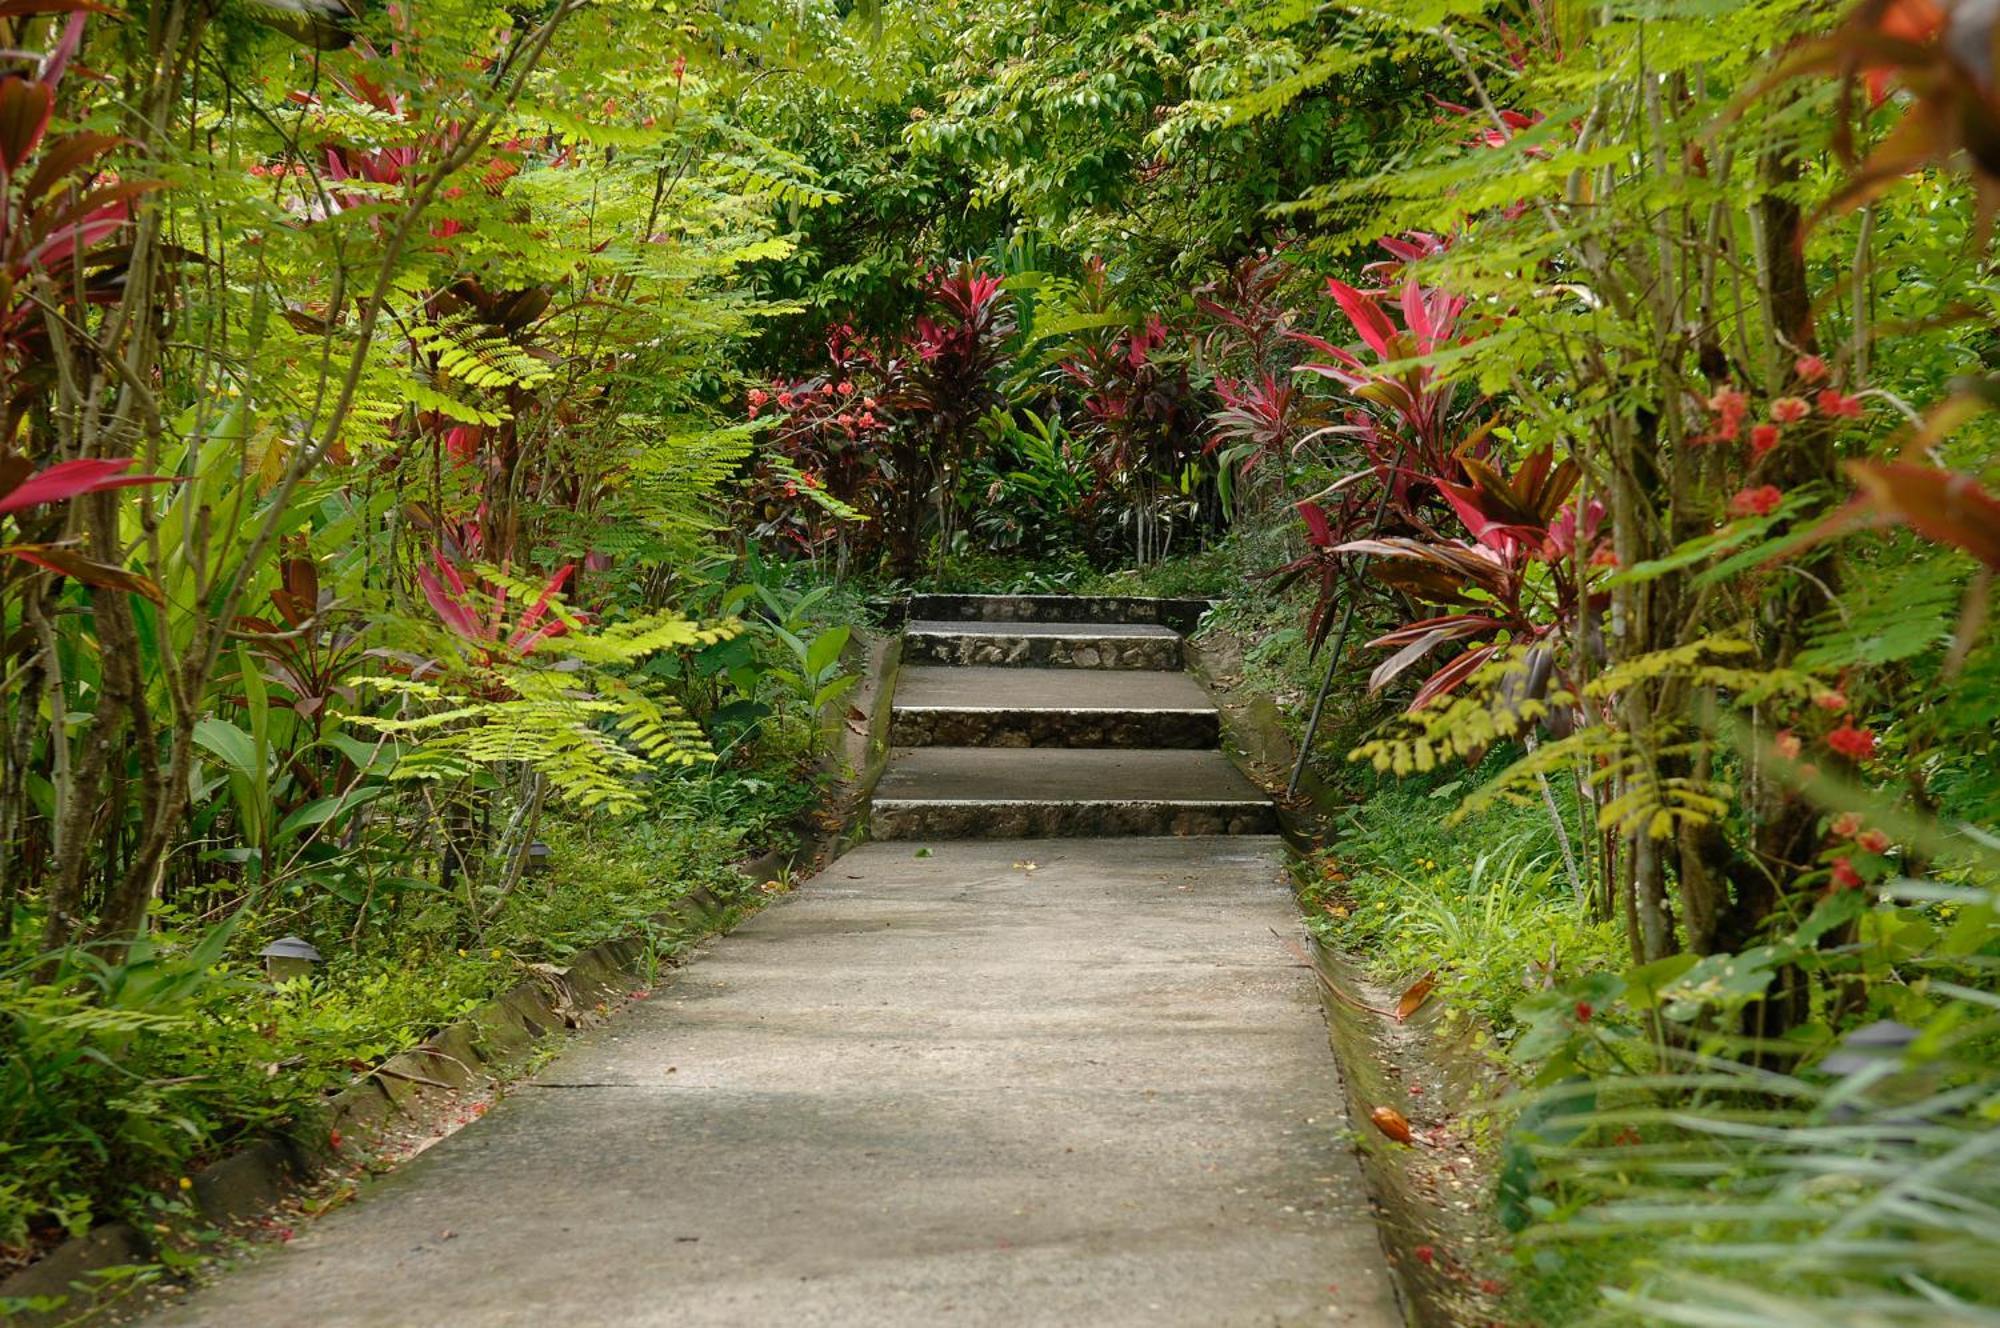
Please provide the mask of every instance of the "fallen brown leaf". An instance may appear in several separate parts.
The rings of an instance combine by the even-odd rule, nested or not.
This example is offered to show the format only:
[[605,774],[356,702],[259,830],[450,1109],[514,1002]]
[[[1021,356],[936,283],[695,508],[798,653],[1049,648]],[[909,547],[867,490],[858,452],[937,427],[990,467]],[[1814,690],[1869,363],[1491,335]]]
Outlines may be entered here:
[[1371,1121],[1382,1134],[1396,1142],[1409,1144],[1414,1140],[1410,1122],[1399,1111],[1387,1106],[1373,1108],[1370,1114]]
[[1398,1002],[1395,1013],[1395,1018],[1399,1023],[1404,1021],[1427,1002],[1436,985],[1436,972],[1432,971],[1427,973],[1404,991]]

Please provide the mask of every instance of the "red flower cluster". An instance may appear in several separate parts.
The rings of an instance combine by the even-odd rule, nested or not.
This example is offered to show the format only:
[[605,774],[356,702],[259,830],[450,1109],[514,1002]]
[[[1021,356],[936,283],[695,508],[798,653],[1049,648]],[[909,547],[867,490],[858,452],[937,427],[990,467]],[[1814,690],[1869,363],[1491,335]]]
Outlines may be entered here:
[[[1833,387],[1824,387],[1809,401],[1802,395],[1784,395],[1771,401],[1767,419],[1750,427],[1748,440],[1753,464],[1774,450],[1782,439],[1782,426],[1803,422],[1816,410],[1828,419],[1858,419],[1864,416],[1864,406],[1858,395],[1844,393]],[[1718,389],[1704,404],[1715,419],[1712,431],[1697,441],[1712,443],[1733,442],[1741,437],[1751,404],[1748,395],[1738,388],[1727,386]],[[1817,355],[1802,356],[1794,364],[1794,376],[1803,385],[1824,382],[1830,374],[1825,360]]]
[[1876,750],[1876,735],[1870,730],[1855,727],[1850,721],[1827,735],[1827,745],[1836,752],[1856,760],[1872,758]]
[[1710,441],[1734,441],[1740,434],[1742,423],[1748,411],[1749,401],[1747,395],[1735,388],[1723,387],[1711,396],[1706,403],[1709,411],[1716,416],[1716,426]]
[[1831,831],[1836,837],[1853,840],[1855,844],[1865,852],[1879,856],[1889,851],[1893,844],[1889,836],[1879,829],[1865,828],[1860,814],[1849,811],[1837,816],[1831,826]]
[[1767,484],[1754,488],[1747,488],[1734,495],[1730,501],[1729,510],[1734,516],[1766,516],[1776,510],[1783,500],[1783,493],[1775,486]]

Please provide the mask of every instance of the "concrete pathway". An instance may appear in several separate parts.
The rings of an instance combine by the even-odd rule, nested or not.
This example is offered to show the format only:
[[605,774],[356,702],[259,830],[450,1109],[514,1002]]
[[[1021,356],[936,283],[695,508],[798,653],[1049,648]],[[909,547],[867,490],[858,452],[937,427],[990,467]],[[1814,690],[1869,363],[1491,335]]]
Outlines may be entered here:
[[[1312,980],[1279,937],[1299,932],[1275,841],[1266,835],[873,842],[721,941],[653,998],[587,1034],[481,1120],[155,1321],[161,1325],[909,1325],[1391,1325],[1401,1323],[1347,1137],[1339,1083]],[[1088,807],[1091,790],[1059,787],[1042,800]],[[1020,708],[1025,681],[994,697],[996,709]],[[917,689],[917,705],[950,701],[949,686]],[[936,751],[901,751],[890,775]],[[1172,684],[1153,685],[1177,704],[1192,698]]]

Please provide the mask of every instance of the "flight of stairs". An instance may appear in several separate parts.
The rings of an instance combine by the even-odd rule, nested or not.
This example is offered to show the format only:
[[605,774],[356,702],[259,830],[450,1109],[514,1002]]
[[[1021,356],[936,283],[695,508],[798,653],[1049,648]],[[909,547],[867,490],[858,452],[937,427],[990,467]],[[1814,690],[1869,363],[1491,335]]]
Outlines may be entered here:
[[1184,637],[1207,606],[1205,601],[1055,596],[918,595],[910,603],[892,709],[891,760],[874,793],[871,831],[876,840],[1274,833],[1278,826],[1273,805],[1219,752],[1220,724],[1215,703],[1185,670]]

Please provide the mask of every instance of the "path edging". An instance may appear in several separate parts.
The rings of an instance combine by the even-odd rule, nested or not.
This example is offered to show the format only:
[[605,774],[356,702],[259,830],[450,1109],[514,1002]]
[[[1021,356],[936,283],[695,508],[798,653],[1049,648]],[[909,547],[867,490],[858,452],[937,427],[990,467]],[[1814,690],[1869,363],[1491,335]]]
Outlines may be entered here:
[[[634,932],[577,951],[566,968],[547,967],[376,1067],[330,1098],[305,1109],[291,1127],[277,1135],[256,1139],[191,1174],[189,1196],[200,1219],[217,1227],[236,1226],[265,1214],[331,1164],[366,1157],[399,1120],[419,1121],[439,1100],[476,1085],[499,1082],[556,1032],[579,1028],[584,1014],[630,988],[648,959],[649,933]],[[59,1328],[113,1299],[118,1271],[155,1261],[160,1244],[125,1221],[113,1221],[66,1241],[0,1282],[0,1301],[51,1301],[50,1308],[18,1310],[5,1318],[9,1328]],[[838,828],[815,827],[810,810],[796,820],[797,847],[771,851],[734,866],[747,888],[789,873],[804,863],[835,860],[865,838],[867,793],[886,760],[886,707],[874,704],[890,687],[899,662],[898,637],[860,640],[864,669],[860,703],[870,719],[858,768],[860,792],[843,810]],[[688,931],[671,958],[687,953],[702,941],[730,930],[756,908],[727,901],[700,885],[652,920],[655,925]],[[846,731],[838,701],[822,719],[829,734]]]
[[[1362,1170],[1377,1217],[1377,1229],[1400,1304],[1414,1328],[1452,1328],[1469,1321],[1467,1311],[1491,1306],[1468,1306],[1463,1267],[1456,1265],[1437,1227],[1437,1198],[1421,1193],[1417,1178],[1399,1155],[1409,1147],[1393,1143],[1370,1122],[1375,1107],[1390,1106],[1411,1117],[1419,1113],[1399,1078],[1412,1068],[1380,1044],[1382,1016],[1361,1013],[1336,995],[1349,992],[1376,1009],[1392,1009],[1397,998],[1368,984],[1356,960],[1330,948],[1312,936],[1310,958]],[[1218,700],[1228,750],[1256,783],[1260,771],[1281,788],[1298,750],[1275,703],[1261,693],[1246,700],[1226,700],[1214,677],[1214,653],[1189,640],[1189,669]],[[1277,801],[1280,830],[1297,864],[1304,862],[1343,803],[1309,766],[1301,775],[1298,798]],[[1444,1080],[1463,1081],[1484,1073],[1476,1064],[1458,1064],[1452,1048],[1428,1040],[1421,1049],[1421,1060],[1445,1067]],[[1437,1011],[1420,1009],[1409,1022],[1428,1029]]]

